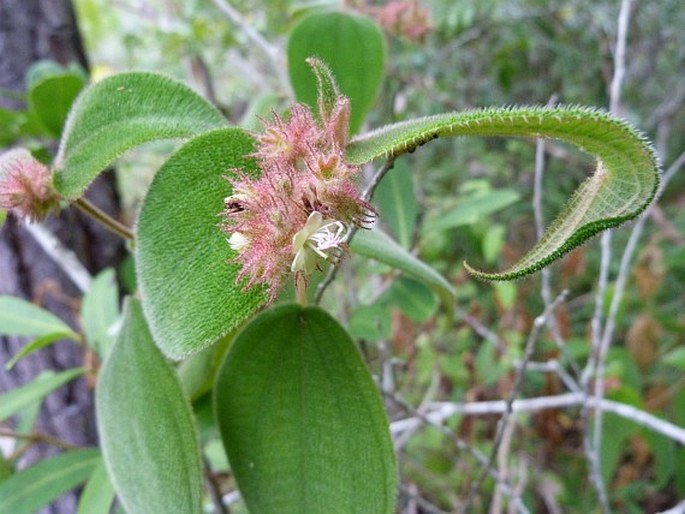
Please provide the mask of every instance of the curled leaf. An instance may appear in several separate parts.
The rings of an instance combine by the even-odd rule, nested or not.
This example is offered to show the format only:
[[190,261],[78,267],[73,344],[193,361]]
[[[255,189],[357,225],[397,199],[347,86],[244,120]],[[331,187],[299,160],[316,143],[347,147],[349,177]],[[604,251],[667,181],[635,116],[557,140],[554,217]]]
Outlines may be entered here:
[[437,137],[473,135],[484,136],[518,136],[557,139],[570,143],[597,157],[597,167],[593,175],[583,182],[537,244],[513,266],[505,271],[490,273],[476,270],[465,264],[468,271],[478,278],[490,280],[507,280],[521,277],[539,270],[603,230],[616,226],[639,215],[655,198],[661,179],[654,151],[645,138],[628,123],[602,111],[585,107],[569,106],[556,108],[532,107],[486,109],[444,114],[393,124],[353,139],[347,148],[347,158],[351,163],[361,164],[380,157],[392,157],[411,151]]

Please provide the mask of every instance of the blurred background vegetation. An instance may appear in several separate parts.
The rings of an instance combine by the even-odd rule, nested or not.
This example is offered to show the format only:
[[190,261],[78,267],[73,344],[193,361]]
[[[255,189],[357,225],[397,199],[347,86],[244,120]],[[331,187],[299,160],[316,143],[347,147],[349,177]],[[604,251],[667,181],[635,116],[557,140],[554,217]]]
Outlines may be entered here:
[[[414,155],[402,158],[380,187],[376,200],[388,232],[455,283],[460,299],[457,319],[446,316],[430,290],[377,264],[350,258],[326,301],[357,337],[372,368],[409,404],[420,407],[434,401],[469,402],[505,399],[513,384],[515,368],[536,317],[544,310],[540,275],[514,283],[484,284],[469,278],[461,262],[466,258],[477,267],[502,268],[512,263],[537,240],[532,205],[536,141],[506,139],[461,139],[432,142]],[[620,1],[422,0],[423,30],[418,32],[387,26],[387,77],[367,127],[413,117],[475,107],[556,102],[608,108]],[[274,48],[283,49],[289,31],[307,13],[340,5],[333,1],[237,0],[230,3],[242,18],[242,28],[220,10],[220,0],[73,0],[94,79],[120,71],[135,69],[160,71],[183,80],[220,106],[232,123],[258,130],[257,117],[288,108],[289,90],[266,53],[247,34],[245,27],[258,31]],[[674,175],[645,225],[621,300],[607,366],[607,396],[685,427],[685,179],[682,172]],[[644,131],[655,144],[665,170],[685,151],[685,7],[681,0],[634,1],[627,43],[626,70],[619,114]],[[518,414],[502,466],[532,512],[600,512],[582,440],[588,424],[577,407]],[[402,481],[399,509],[406,513],[454,511],[468,493],[482,466],[461,444],[489,455],[500,416],[450,417],[447,432],[425,424],[397,438]],[[685,497],[685,449],[672,440],[613,414],[604,414],[601,471],[611,505],[618,512],[660,512]],[[589,356],[600,252],[597,239],[552,265],[549,277],[552,298],[567,287],[569,298],[556,312],[554,323],[567,352],[561,353],[550,330],[542,334],[521,388],[521,397],[550,396],[568,392],[568,385],[544,362],[554,362],[576,381]],[[592,167],[591,159],[569,147],[553,142],[545,144],[544,217],[547,224]],[[126,219],[132,221],[148,182],[174,144],[151,144],[121,159],[116,173]],[[604,314],[611,301],[623,251],[631,234],[630,227],[614,231]],[[506,512],[508,501],[495,505],[496,485],[490,479],[473,505],[473,512]],[[232,481],[215,439],[208,438],[207,456],[228,489]],[[346,8],[370,13],[383,2],[346,2]],[[388,399],[392,420],[413,414]]]

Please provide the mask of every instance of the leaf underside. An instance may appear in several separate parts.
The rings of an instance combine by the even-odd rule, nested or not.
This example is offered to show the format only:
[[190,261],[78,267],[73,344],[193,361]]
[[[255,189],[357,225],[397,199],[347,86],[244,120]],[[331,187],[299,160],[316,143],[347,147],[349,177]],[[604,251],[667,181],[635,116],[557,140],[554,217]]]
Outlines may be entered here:
[[139,303],[130,298],[125,305],[123,327],[100,372],[95,397],[98,431],[107,470],[121,502],[128,514],[166,514],[171,512],[198,513],[202,512],[202,477],[199,446],[190,404],[184,395],[175,372],[151,339]]
[[139,72],[130,72],[109,77],[89,87],[81,93],[74,104],[66,123],[59,150],[54,165],[54,181],[56,189],[67,199],[78,198],[94,178],[124,152],[134,147],[150,141],[175,138],[186,138],[228,124],[219,111],[191,89],[178,81],[158,74]]
[[593,175],[582,183],[537,244],[513,266],[505,271],[491,273],[475,270],[465,263],[467,270],[476,277],[489,280],[510,280],[534,273],[603,230],[616,226],[639,215],[655,198],[661,179],[654,151],[642,135],[626,122],[602,111],[583,107],[570,106],[553,108],[539,107],[495,108],[437,115],[390,125],[353,139],[347,149],[348,160],[355,164],[362,164],[381,157],[389,158],[408,152],[438,137],[475,135],[480,136],[517,136],[556,139],[570,143],[597,157],[597,167]]

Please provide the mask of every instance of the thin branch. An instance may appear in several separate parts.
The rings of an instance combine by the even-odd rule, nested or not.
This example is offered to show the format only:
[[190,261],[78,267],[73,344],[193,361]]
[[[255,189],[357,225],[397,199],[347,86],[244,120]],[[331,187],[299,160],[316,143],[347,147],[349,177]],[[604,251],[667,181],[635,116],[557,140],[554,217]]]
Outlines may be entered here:
[[230,21],[243,31],[247,38],[260,48],[267,57],[275,73],[282,85],[287,91],[289,96],[293,97],[290,87],[290,82],[285,72],[284,65],[281,58],[279,49],[270,43],[246,21],[244,17],[226,0],[213,0],[214,4],[225,14]]
[[391,400],[405,411],[413,417],[407,419],[412,421],[402,430],[394,430],[395,425],[408,420],[403,420],[391,423],[391,431],[394,435],[399,434],[407,430],[413,430],[422,424],[428,425],[436,429],[452,441],[458,450],[467,452],[475,459],[500,486],[502,491],[510,497],[515,505],[519,512],[526,514],[530,512],[520,498],[515,496],[510,486],[505,482],[501,478],[491,467],[486,467],[488,460],[487,456],[467,443],[448,428],[442,425],[443,420],[439,419],[435,420],[434,416],[418,411],[398,395],[392,392],[382,391],[383,395]]
[[[512,413],[532,413],[545,410],[567,408],[583,406],[587,403],[590,408],[600,403],[603,410],[617,415],[663,435],[685,446],[685,429],[636,407],[607,399],[586,398],[583,391],[563,394],[515,400],[511,406]],[[390,427],[394,437],[413,428],[418,424],[429,422],[432,426],[439,425],[454,415],[467,416],[483,416],[507,413],[507,402],[503,400],[491,401],[458,403],[446,402],[434,402],[428,405],[426,413],[392,422]]]
[[469,508],[493,465],[508,425],[512,417],[513,412],[512,407],[523,381],[527,364],[531,359],[535,349],[535,345],[542,331],[548,322],[548,318],[553,314],[555,310],[565,299],[569,291],[563,291],[535,320],[524,349],[524,354],[516,374],[514,383],[505,404],[507,408],[499,421],[494,443],[487,464],[478,477],[473,483],[468,496],[464,505],[464,511]]
[[73,205],[100,223],[106,228],[115,234],[118,235],[124,239],[132,241],[136,237],[130,228],[116,220],[82,197],[77,199],[73,203]]
[[[360,199],[367,201],[371,199],[377,187],[381,180],[389,170],[393,168],[396,157],[390,157],[385,162],[374,174],[366,188],[362,194]],[[335,278],[340,266],[340,262],[331,265],[325,277],[319,284],[317,288],[314,302],[316,306],[320,303],[325,291]],[[349,231],[343,243],[348,244],[352,239],[358,230],[358,226],[353,226]]]
[[41,432],[21,433],[8,429],[0,428],[0,437],[4,437],[26,441],[30,444],[34,444],[41,443],[56,447],[65,450],[71,450],[79,448],[79,447],[61,439]]
[[27,231],[34,239],[38,244],[55,263],[70,279],[79,290],[84,293],[89,289],[92,277],[89,272],[81,262],[73,251],[65,247],[57,237],[42,224],[27,223],[24,226]]

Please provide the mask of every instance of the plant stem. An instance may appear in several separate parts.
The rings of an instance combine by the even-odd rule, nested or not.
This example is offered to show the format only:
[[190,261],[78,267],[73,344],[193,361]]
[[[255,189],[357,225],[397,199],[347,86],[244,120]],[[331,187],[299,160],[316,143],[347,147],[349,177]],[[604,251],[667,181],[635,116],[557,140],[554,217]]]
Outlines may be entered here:
[[119,222],[82,197],[75,200],[72,204],[83,212],[90,216],[100,223],[106,228],[124,239],[132,241],[134,240],[134,233],[130,228]]

